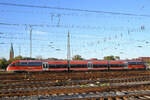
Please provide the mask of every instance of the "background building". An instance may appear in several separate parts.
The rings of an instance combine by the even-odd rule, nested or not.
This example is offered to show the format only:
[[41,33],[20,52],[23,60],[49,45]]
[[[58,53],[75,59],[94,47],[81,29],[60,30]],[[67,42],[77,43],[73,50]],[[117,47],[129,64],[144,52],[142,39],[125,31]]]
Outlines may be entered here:
[[13,60],[14,59],[14,55],[13,44],[11,42],[10,54],[9,60]]
[[135,60],[140,60],[146,62],[150,65],[150,57],[139,57],[137,58],[132,59]]

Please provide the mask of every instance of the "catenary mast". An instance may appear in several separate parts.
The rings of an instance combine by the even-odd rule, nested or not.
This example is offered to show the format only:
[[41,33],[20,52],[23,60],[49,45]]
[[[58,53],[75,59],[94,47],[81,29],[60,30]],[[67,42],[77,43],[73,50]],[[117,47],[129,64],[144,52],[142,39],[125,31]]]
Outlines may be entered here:
[[70,54],[70,32],[68,30],[68,35],[67,48],[67,61],[68,67],[67,65],[68,71],[69,73],[70,69],[70,59],[71,61]]

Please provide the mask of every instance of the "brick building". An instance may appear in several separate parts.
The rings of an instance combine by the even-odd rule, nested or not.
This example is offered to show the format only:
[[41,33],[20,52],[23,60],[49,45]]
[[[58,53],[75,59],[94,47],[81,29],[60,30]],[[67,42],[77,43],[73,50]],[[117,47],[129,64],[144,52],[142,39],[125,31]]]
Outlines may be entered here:
[[139,57],[137,58],[132,59],[135,60],[140,60],[146,62],[150,64],[150,57]]
[[13,60],[14,59],[14,55],[13,44],[11,42],[10,54],[9,60]]

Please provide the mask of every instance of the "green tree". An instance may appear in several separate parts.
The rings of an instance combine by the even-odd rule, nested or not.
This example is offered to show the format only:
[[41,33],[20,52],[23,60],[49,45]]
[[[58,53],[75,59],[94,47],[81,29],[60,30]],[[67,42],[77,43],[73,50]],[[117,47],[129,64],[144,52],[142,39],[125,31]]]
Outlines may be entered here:
[[119,56],[115,56],[115,60],[120,60],[120,57]]
[[104,60],[116,60],[114,56],[112,55],[110,56],[106,56],[105,55]]
[[8,64],[7,60],[5,58],[1,58],[0,61],[0,69],[6,69]]
[[25,57],[21,59],[19,60],[37,60],[35,58]]
[[22,60],[23,60],[23,57],[21,56],[16,56],[13,61]]
[[54,61],[59,59],[55,58],[51,57],[53,58],[49,58],[46,60]]
[[71,59],[74,60],[83,60],[83,59],[80,55],[76,55]]

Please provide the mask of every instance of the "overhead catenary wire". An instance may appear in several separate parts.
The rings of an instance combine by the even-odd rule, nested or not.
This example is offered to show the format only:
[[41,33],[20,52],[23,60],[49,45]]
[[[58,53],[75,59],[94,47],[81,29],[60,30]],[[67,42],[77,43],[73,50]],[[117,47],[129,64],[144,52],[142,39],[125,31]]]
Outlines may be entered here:
[[0,22],[0,25],[4,25],[13,26],[26,26],[39,27],[56,27],[69,28],[83,28],[87,29],[92,28],[101,28],[97,26],[92,26],[86,25],[88,26],[83,25],[85,26],[77,25],[75,25],[71,24],[73,25],[70,24],[66,25],[68,24],[64,25],[57,25],[43,24],[18,24],[4,23]]
[[[30,40],[30,39],[26,38],[21,38],[23,37],[20,38],[16,37],[12,37],[0,36],[0,38],[7,39],[12,39],[17,40],[15,39],[24,40]],[[38,39],[32,39],[33,40],[35,40],[40,41],[38,40],[43,41],[48,41],[50,40]]]
[[[72,28],[85,29],[89,29],[89,30],[93,29],[98,30],[105,30],[107,29],[103,26],[97,26],[83,25],[68,24],[56,24],[58,25],[52,24],[22,24],[10,23],[0,22],[0,25],[13,26],[18,26],[16,27],[20,26],[21,28],[21,26],[26,28],[27,26],[38,27],[48,27],[63,28]],[[142,27],[140,25],[139,28],[137,27],[138,28],[128,29],[128,27],[124,27],[125,30],[130,30],[132,32],[141,32],[145,30],[140,28]],[[110,27],[110,30],[108,27],[107,30],[115,31],[122,30],[122,27]]]
[[22,11],[14,10],[10,10],[2,9],[4,10],[0,10],[0,12],[4,12],[15,13],[19,13],[32,14],[43,14],[41,15],[45,14],[49,14],[54,17],[58,17],[58,15],[65,16],[86,16],[90,14],[78,13],[64,13],[60,12],[62,13],[58,12],[60,13],[56,12],[48,11],[49,12],[37,11]]
[[130,16],[134,16],[149,17],[150,19],[150,15],[144,14],[138,14],[128,13],[116,12],[108,11],[94,10],[82,9],[68,8],[56,7],[46,6],[32,5],[22,4],[10,3],[6,3],[0,2],[0,5],[11,6],[25,7],[36,8],[41,8],[45,9],[43,8],[48,9],[62,10],[73,11],[85,12],[94,13],[101,13],[99,14],[103,13],[106,14],[121,15]]

